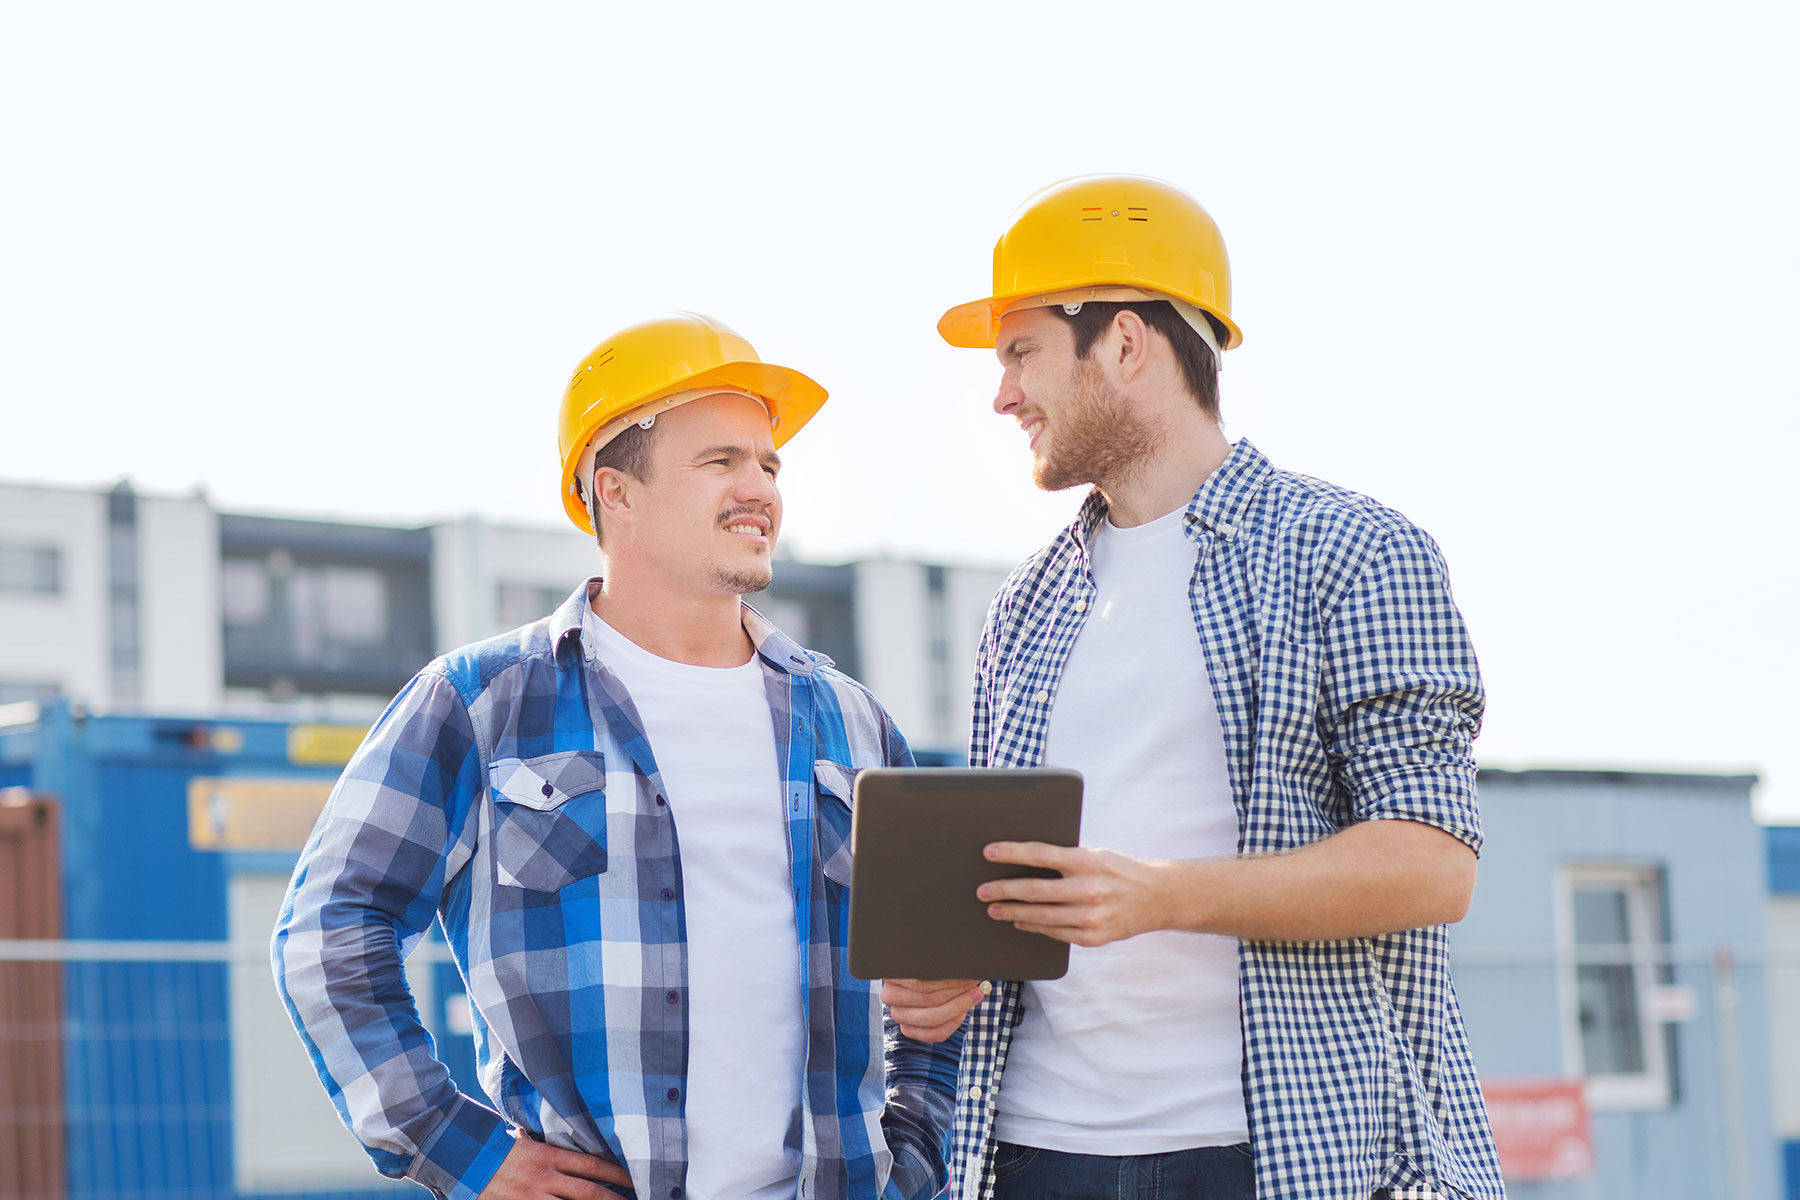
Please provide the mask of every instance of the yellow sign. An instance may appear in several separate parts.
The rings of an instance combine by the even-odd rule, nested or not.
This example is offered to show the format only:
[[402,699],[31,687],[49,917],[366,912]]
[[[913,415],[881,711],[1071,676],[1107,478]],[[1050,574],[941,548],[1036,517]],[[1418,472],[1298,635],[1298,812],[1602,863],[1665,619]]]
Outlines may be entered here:
[[341,765],[347,763],[367,733],[366,727],[352,725],[298,724],[290,728],[288,736],[288,757],[295,764],[316,765]]
[[190,845],[199,850],[298,850],[304,846],[335,781],[317,779],[219,778],[195,777],[188,782]]

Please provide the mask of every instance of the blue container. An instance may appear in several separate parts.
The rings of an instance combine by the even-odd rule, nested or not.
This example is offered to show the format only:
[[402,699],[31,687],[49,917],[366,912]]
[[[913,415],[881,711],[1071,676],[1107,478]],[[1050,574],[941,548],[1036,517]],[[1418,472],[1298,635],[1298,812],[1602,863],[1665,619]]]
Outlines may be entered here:
[[[34,718],[0,727],[0,783],[54,795],[62,805],[62,865],[65,939],[110,944],[65,965],[64,1043],[68,1194],[72,1199],[137,1194],[243,1199],[258,1194],[235,1189],[232,1078],[233,1039],[227,954],[231,880],[238,871],[291,874],[304,832],[259,845],[227,820],[216,828],[194,818],[194,780],[244,786],[253,806],[260,784],[302,781],[329,786],[361,729],[261,720],[94,714],[61,701],[41,707]],[[430,971],[441,1003],[424,1017],[461,1087],[477,1096],[470,1039],[445,1034],[445,1006],[457,1004],[464,988],[453,966],[415,962],[413,972]],[[370,1191],[332,1191],[331,1197],[392,1197],[370,1165]],[[328,1194],[283,1191],[283,1200]],[[258,817],[252,806],[231,818]]]

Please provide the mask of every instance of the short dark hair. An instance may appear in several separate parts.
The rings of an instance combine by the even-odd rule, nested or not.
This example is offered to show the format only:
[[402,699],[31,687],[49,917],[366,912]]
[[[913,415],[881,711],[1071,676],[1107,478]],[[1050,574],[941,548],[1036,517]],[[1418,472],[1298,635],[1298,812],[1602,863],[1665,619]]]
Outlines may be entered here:
[[[653,449],[657,426],[644,427],[634,422],[596,451],[592,470],[583,482],[585,489],[597,493],[595,478],[600,468],[611,468],[640,481],[649,481],[653,472]],[[597,543],[601,537],[597,502],[590,501],[589,508]]]
[[[1206,414],[1216,421],[1219,416],[1217,362],[1212,349],[1167,301],[1093,302],[1083,303],[1078,313],[1070,315],[1058,304],[1047,305],[1047,310],[1071,326],[1077,358],[1087,358],[1101,335],[1119,312],[1129,309],[1169,341],[1182,371],[1187,388]],[[1215,334],[1222,343],[1226,337],[1214,321]]]

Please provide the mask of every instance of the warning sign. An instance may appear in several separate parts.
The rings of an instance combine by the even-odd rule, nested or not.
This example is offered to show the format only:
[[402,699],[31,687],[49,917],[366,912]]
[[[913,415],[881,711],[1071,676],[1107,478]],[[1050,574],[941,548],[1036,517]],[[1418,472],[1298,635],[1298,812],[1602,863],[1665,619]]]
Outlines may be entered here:
[[1591,1175],[1594,1168],[1594,1154],[1582,1082],[1575,1080],[1485,1080],[1481,1086],[1496,1141],[1503,1178],[1508,1182],[1578,1179]]

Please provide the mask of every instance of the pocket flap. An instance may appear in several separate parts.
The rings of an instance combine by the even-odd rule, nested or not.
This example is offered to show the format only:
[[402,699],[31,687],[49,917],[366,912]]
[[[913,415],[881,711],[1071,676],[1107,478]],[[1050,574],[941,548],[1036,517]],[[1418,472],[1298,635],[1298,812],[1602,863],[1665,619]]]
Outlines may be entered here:
[[525,759],[501,759],[490,764],[489,781],[499,799],[542,811],[555,809],[572,797],[605,790],[605,759],[599,751],[577,750],[556,753]]
[[834,796],[848,806],[853,805],[854,781],[860,769],[847,767],[830,759],[817,759],[815,763],[815,779],[819,789]]

